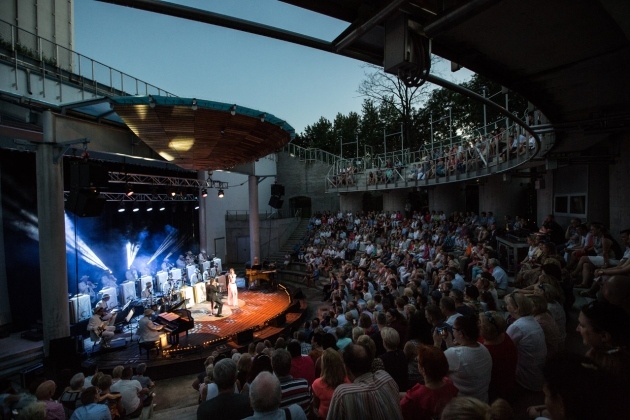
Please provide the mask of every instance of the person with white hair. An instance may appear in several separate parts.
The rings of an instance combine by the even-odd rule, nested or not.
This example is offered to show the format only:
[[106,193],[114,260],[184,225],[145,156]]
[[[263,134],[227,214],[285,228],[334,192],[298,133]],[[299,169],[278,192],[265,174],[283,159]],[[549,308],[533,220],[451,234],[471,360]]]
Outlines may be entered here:
[[144,317],[138,321],[138,334],[140,342],[154,342],[160,339],[161,331],[164,327],[163,325],[157,324],[152,321],[151,317],[155,312],[151,309],[147,308],[144,312]]
[[289,418],[296,420],[306,420],[307,418],[301,407],[295,404],[290,405],[282,409],[279,408],[282,398],[282,393],[280,383],[277,377],[267,371],[263,371],[257,375],[251,384],[249,390],[249,397],[251,406],[254,411],[254,415],[244,419],[247,420],[255,420],[261,418],[272,420],[282,420]]

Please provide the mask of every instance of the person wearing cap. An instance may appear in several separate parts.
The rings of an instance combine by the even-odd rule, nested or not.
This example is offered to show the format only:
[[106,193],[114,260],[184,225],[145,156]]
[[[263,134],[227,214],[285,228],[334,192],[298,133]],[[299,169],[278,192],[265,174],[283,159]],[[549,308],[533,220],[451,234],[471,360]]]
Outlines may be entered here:
[[151,297],[152,297],[153,293],[152,288],[152,283],[151,281],[147,281],[145,284],[146,288],[142,291],[141,295],[143,299],[147,299]]
[[106,293],[102,295],[101,300],[96,304],[95,308],[103,308],[103,314],[101,317],[103,321],[108,321],[108,325],[113,325],[115,318],[111,312],[110,314],[109,303],[111,296]]
[[160,335],[159,331],[163,329],[163,325],[157,324],[150,319],[154,312],[152,309],[145,309],[143,318],[139,320],[138,327],[138,334],[140,342],[152,342],[156,341],[160,339]]
[[[102,347],[109,347],[109,343],[115,334],[114,333],[115,327],[107,325],[108,323],[103,319],[104,311],[103,307],[97,306],[94,310],[94,314],[90,319],[88,323],[87,329],[91,334],[93,333],[96,337],[100,337],[101,339],[99,343]],[[97,339],[92,338],[93,342]]]

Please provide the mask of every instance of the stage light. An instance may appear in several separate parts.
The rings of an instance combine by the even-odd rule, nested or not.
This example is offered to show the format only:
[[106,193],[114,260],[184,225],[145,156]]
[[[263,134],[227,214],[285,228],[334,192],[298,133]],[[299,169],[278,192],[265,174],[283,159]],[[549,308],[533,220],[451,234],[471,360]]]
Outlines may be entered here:
[[171,189],[169,193],[172,196],[170,197],[175,197],[177,193],[177,192],[174,188],[172,189]]
[[198,205],[200,204],[196,204],[194,208],[196,210],[198,210],[200,206]]
[[126,208],[125,207],[125,203],[121,201],[119,205],[118,212],[120,213],[125,212]]
[[224,196],[224,191],[221,189],[219,189],[218,193],[218,197],[221,198],[225,197]]
[[197,101],[194,97],[192,101],[192,105],[191,107],[193,111],[195,111],[198,109],[197,102]]
[[126,186],[126,195],[127,197],[131,197],[134,193],[134,192],[130,184],[127,183]]
[[207,188],[206,190],[205,188],[201,190],[201,196],[204,198],[206,198],[208,194],[207,192]]
[[148,203],[147,201],[146,211],[149,212],[153,210],[153,205],[151,201],[149,201]]
[[141,209],[139,209],[139,205],[138,202],[134,202],[134,204],[132,210],[133,212],[137,212]]
[[166,207],[165,206],[164,202],[160,202],[159,209],[159,211],[164,211]]

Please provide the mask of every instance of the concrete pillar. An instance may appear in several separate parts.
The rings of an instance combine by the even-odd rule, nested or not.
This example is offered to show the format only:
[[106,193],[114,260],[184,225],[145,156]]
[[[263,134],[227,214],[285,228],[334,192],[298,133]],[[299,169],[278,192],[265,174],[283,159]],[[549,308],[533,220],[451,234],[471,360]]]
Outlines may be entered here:
[[249,175],[248,179],[249,193],[249,222],[250,244],[250,261],[253,262],[255,257],[260,257],[259,216],[258,193],[258,183],[256,175]]
[[70,336],[69,315],[64,210],[63,160],[59,159],[56,165],[53,160],[59,151],[55,144],[54,118],[51,111],[45,111],[43,115],[43,136],[44,142],[38,146],[36,156],[38,217],[39,231],[39,246],[40,258],[43,332],[44,340],[44,352],[48,357],[50,340]]
[[[207,244],[206,214],[206,202],[207,198],[202,197],[201,188],[198,192],[199,204],[198,216],[199,232],[200,250],[208,251]],[[198,171],[198,180],[202,181],[206,181],[207,171]]]

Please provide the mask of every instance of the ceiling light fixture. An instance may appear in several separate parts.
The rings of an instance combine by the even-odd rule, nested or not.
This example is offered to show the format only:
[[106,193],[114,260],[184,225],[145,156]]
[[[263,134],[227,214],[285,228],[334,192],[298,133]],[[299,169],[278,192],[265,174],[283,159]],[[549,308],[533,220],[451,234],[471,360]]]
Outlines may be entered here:
[[201,196],[204,198],[206,198],[208,194],[207,192],[207,188],[206,190],[205,188],[201,190]]
[[126,209],[125,206],[124,202],[121,201],[119,205],[118,212],[120,213],[125,212]]
[[192,103],[192,107],[191,107],[193,111],[196,111],[198,108],[197,104],[197,100],[194,98],[193,97]]
[[130,184],[127,183],[126,186],[126,195],[127,197],[131,197],[134,193],[133,189]]
[[223,189],[219,189],[218,193],[218,197],[221,198],[223,198],[224,197],[224,193]]

